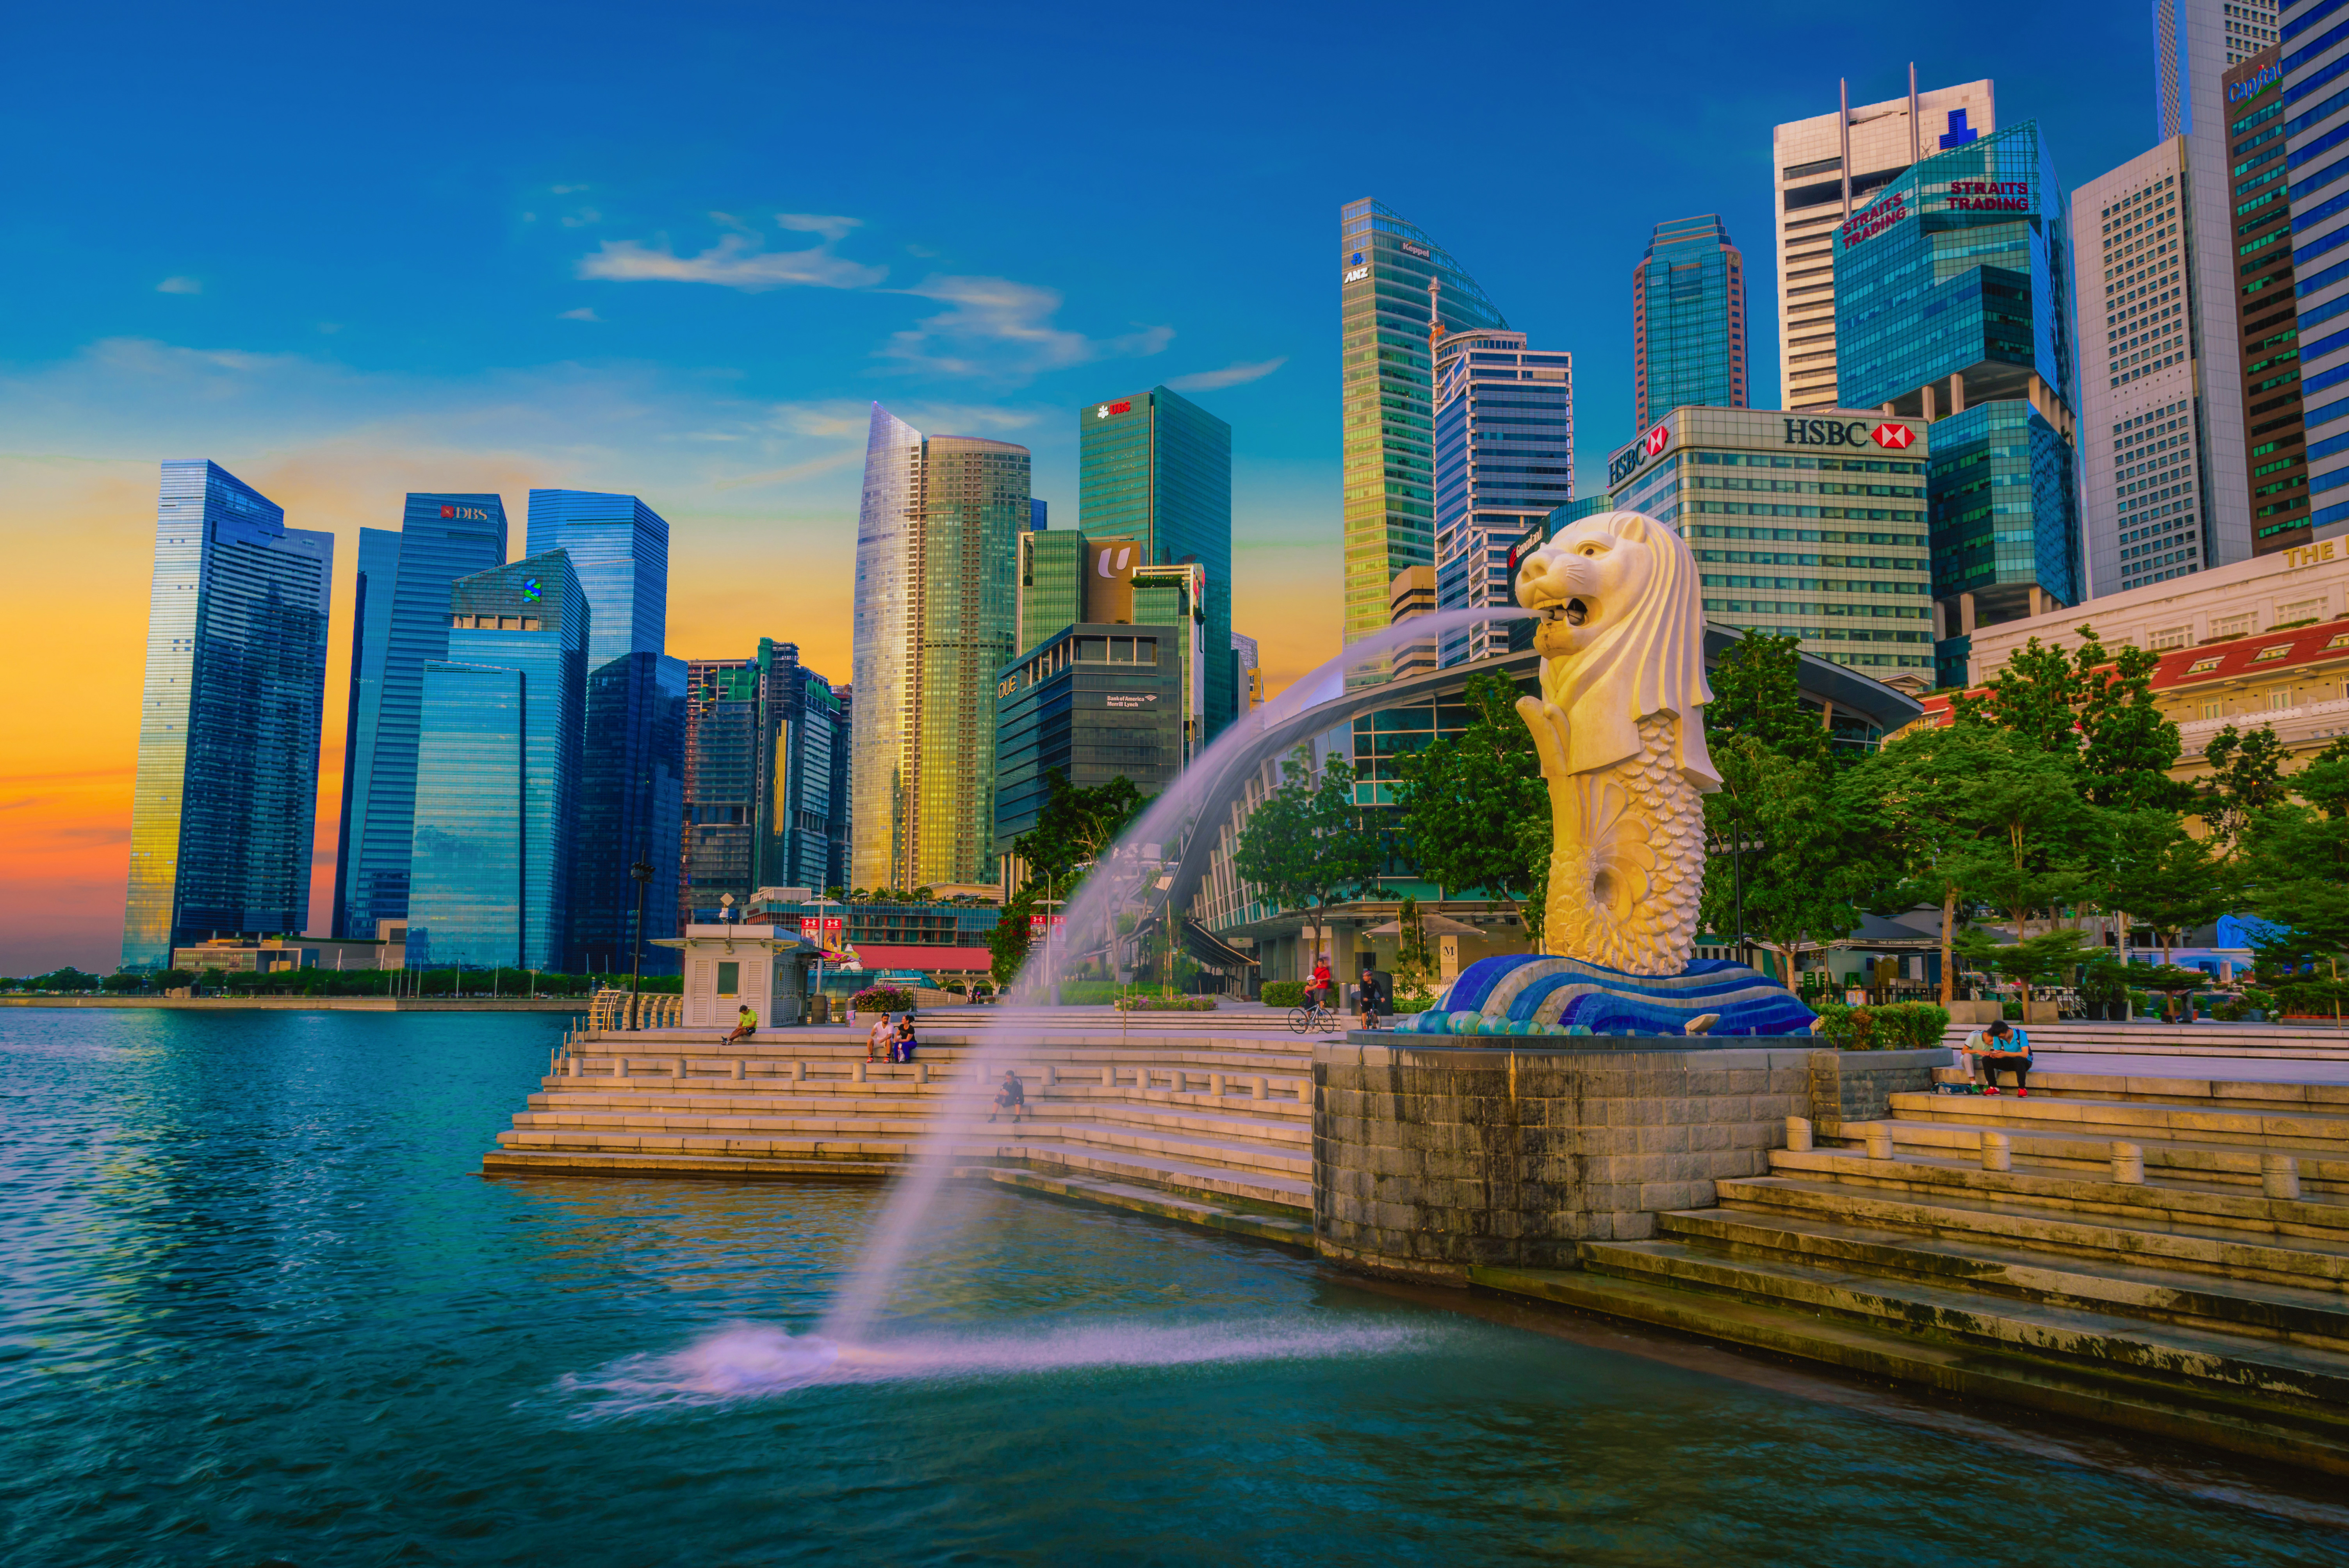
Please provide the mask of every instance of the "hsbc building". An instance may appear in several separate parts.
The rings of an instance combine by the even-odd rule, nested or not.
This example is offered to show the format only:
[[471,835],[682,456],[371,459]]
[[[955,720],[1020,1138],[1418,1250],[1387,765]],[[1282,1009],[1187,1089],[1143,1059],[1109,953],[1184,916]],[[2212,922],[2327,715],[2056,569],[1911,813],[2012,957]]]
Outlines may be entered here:
[[1698,561],[1707,619],[1728,628],[1795,634],[1803,650],[1914,693],[1935,686],[1935,643],[1926,498],[1930,426],[1923,420],[1849,408],[1787,412],[1685,406],[1673,410],[1609,457],[1609,495],[1615,509],[1641,511],[1677,529]]

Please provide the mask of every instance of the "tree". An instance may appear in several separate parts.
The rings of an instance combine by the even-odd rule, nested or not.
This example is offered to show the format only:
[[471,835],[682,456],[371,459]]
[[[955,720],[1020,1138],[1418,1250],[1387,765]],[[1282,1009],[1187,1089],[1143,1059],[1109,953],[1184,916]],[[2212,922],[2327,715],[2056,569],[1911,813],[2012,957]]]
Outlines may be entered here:
[[1711,748],[1723,788],[1706,799],[1709,837],[1715,822],[1731,823],[1747,847],[1741,889],[1709,862],[1701,912],[1703,923],[1717,932],[1736,926],[1735,900],[1742,890],[1744,927],[1780,957],[1790,984],[1805,953],[1847,935],[1858,922],[1876,869],[1857,841],[1828,760],[1785,757],[1754,736],[1729,733]]
[[1006,903],[995,925],[989,931],[987,944],[990,953],[990,976],[999,989],[1011,985],[1028,956],[1031,937],[1030,920],[1036,905],[1033,889],[1023,887]]
[[2215,839],[2230,850],[2240,841],[2253,816],[2284,801],[2289,792],[2283,779],[2282,764],[2290,754],[2268,725],[2244,734],[2230,723],[2208,744],[2203,754],[2212,771],[2198,789],[2199,811]]
[[2254,915],[2285,930],[2276,939],[2305,949],[2334,954],[2349,947],[2349,818],[2334,817],[2307,807],[2286,804],[2249,818],[2238,852],[2245,904]]
[[[1539,877],[1544,885],[1552,840],[1548,798],[1531,736],[1514,707],[1518,692],[1511,683],[1496,676],[1470,676],[1464,697],[1470,717],[1464,732],[1398,758],[1397,814],[1421,873],[1453,893],[1478,888],[1499,898],[1523,917],[1522,901]],[[1539,844],[1537,858],[1527,855],[1532,841]]]
[[1031,878],[1047,878],[1058,896],[1064,897],[1074,872],[1101,860],[1147,800],[1129,779],[1120,776],[1092,789],[1074,788],[1059,769],[1047,775],[1047,799],[1030,831],[1016,841],[1013,852],[1029,865]]
[[2002,944],[1980,928],[1969,929],[1957,939],[1958,954],[1969,965],[1999,973],[2028,988],[2054,983],[2082,960],[2080,949],[2086,934],[2077,927],[2057,928],[2018,941]]
[[1747,737],[1770,751],[1795,760],[1823,760],[1830,754],[1829,734],[1818,713],[1804,706],[1800,697],[1800,643],[1795,635],[1747,631],[1706,670],[1713,698],[1703,709],[1708,738],[1734,735]]
[[[1239,837],[1233,861],[1237,875],[1257,887],[1282,910],[1325,907],[1346,892],[1375,884],[1385,862],[1385,845],[1380,831],[1368,826],[1354,799],[1356,778],[1349,759],[1334,755],[1325,763],[1318,785],[1311,777],[1309,748],[1302,748],[1283,764],[1285,783],[1272,791],[1250,816]],[[1323,927],[1314,924],[1316,952]]]
[[1423,995],[1437,969],[1437,956],[1429,943],[1415,897],[1405,895],[1398,918],[1398,946],[1395,970],[1410,995]]
[[2119,951],[2126,956],[2129,915],[2143,921],[2161,936],[2165,965],[2171,962],[2176,938],[2187,931],[2216,920],[2230,909],[2240,889],[2235,867],[2215,856],[2211,841],[2194,838],[2176,813],[2151,808],[2106,813],[2106,834],[2110,846],[2100,858],[2102,890],[2108,904],[2123,912],[2117,934]]
[[2333,741],[2311,761],[2310,765],[2286,780],[2291,789],[2326,817],[2337,820],[2349,816],[2349,737]]

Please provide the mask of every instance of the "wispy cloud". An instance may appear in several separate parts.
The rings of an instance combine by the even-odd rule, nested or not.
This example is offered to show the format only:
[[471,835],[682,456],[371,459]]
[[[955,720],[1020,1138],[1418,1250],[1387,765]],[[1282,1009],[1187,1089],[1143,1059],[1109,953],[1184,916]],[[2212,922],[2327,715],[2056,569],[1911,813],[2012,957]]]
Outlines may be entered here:
[[657,281],[710,284],[751,292],[798,285],[849,289],[874,286],[885,277],[886,268],[862,265],[833,254],[827,246],[791,252],[765,253],[753,239],[730,233],[697,256],[678,257],[665,243],[657,248],[628,241],[605,241],[596,253],[581,258],[575,270],[578,277],[619,282]]
[[954,308],[922,320],[916,328],[894,334],[882,354],[913,368],[941,374],[987,377],[1024,376],[1116,356],[1143,356],[1161,352],[1174,335],[1171,327],[1153,326],[1114,338],[1096,339],[1053,324],[1063,299],[1059,291],[1002,278],[935,275],[904,293],[948,304]]
[[603,320],[592,307],[580,307],[560,313],[557,319],[573,320],[586,322],[599,322]]
[[784,231],[818,233],[830,242],[836,242],[844,238],[852,229],[862,226],[862,220],[844,216],[791,213],[778,213],[775,222]]
[[1212,391],[1255,381],[1268,376],[1285,365],[1287,356],[1280,356],[1267,361],[1253,363],[1237,362],[1219,370],[1195,373],[1169,379],[1164,385],[1176,391]]
[[863,460],[864,454],[861,444],[778,469],[719,479],[710,487],[717,491],[727,491],[743,488],[786,484],[837,469]]
[[590,188],[585,183],[576,184],[558,184],[549,188],[553,194],[567,194],[584,191]]
[[564,227],[581,227],[587,226],[601,221],[601,213],[594,208],[583,207],[572,213],[564,216],[559,220]]
[[199,279],[190,276],[180,275],[168,277],[156,285],[158,292],[179,294],[195,294],[202,293],[202,285]]

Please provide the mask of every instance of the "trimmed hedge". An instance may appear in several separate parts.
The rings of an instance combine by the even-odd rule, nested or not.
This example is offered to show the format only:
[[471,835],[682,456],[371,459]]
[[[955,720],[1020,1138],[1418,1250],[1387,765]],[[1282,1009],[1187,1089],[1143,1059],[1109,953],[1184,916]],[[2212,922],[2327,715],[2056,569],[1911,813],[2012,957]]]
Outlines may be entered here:
[[898,986],[874,986],[854,993],[850,999],[850,1006],[858,1013],[900,1013],[915,1008],[915,999],[909,991]]
[[1936,1004],[1920,1002],[1855,1006],[1826,1001],[1816,1007],[1823,1023],[1818,1034],[1822,1041],[1843,1050],[1866,1050],[1922,1048],[1939,1046],[1950,1021],[1949,1010]]
[[1302,981],[1270,981],[1263,984],[1260,989],[1260,1000],[1268,1006],[1284,1008],[1303,1006],[1305,985]]
[[1121,1010],[1143,1011],[1201,1012],[1216,1010],[1217,1001],[1212,996],[1178,995],[1171,998],[1147,995],[1135,995],[1120,999],[1118,1005]]

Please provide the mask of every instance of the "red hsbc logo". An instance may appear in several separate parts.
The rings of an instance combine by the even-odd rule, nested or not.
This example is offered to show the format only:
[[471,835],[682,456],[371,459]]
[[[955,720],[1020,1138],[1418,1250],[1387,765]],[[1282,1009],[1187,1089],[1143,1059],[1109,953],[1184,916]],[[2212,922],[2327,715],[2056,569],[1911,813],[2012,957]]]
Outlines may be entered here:
[[1651,458],[1660,455],[1664,449],[1669,440],[1669,426],[1661,424],[1647,433],[1642,445],[1644,455]]
[[1887,422],[1877,426],[1871,433],[1875,443],[1882,448],[1905,450],[1913,444],[1914,431],[1903,425]]

